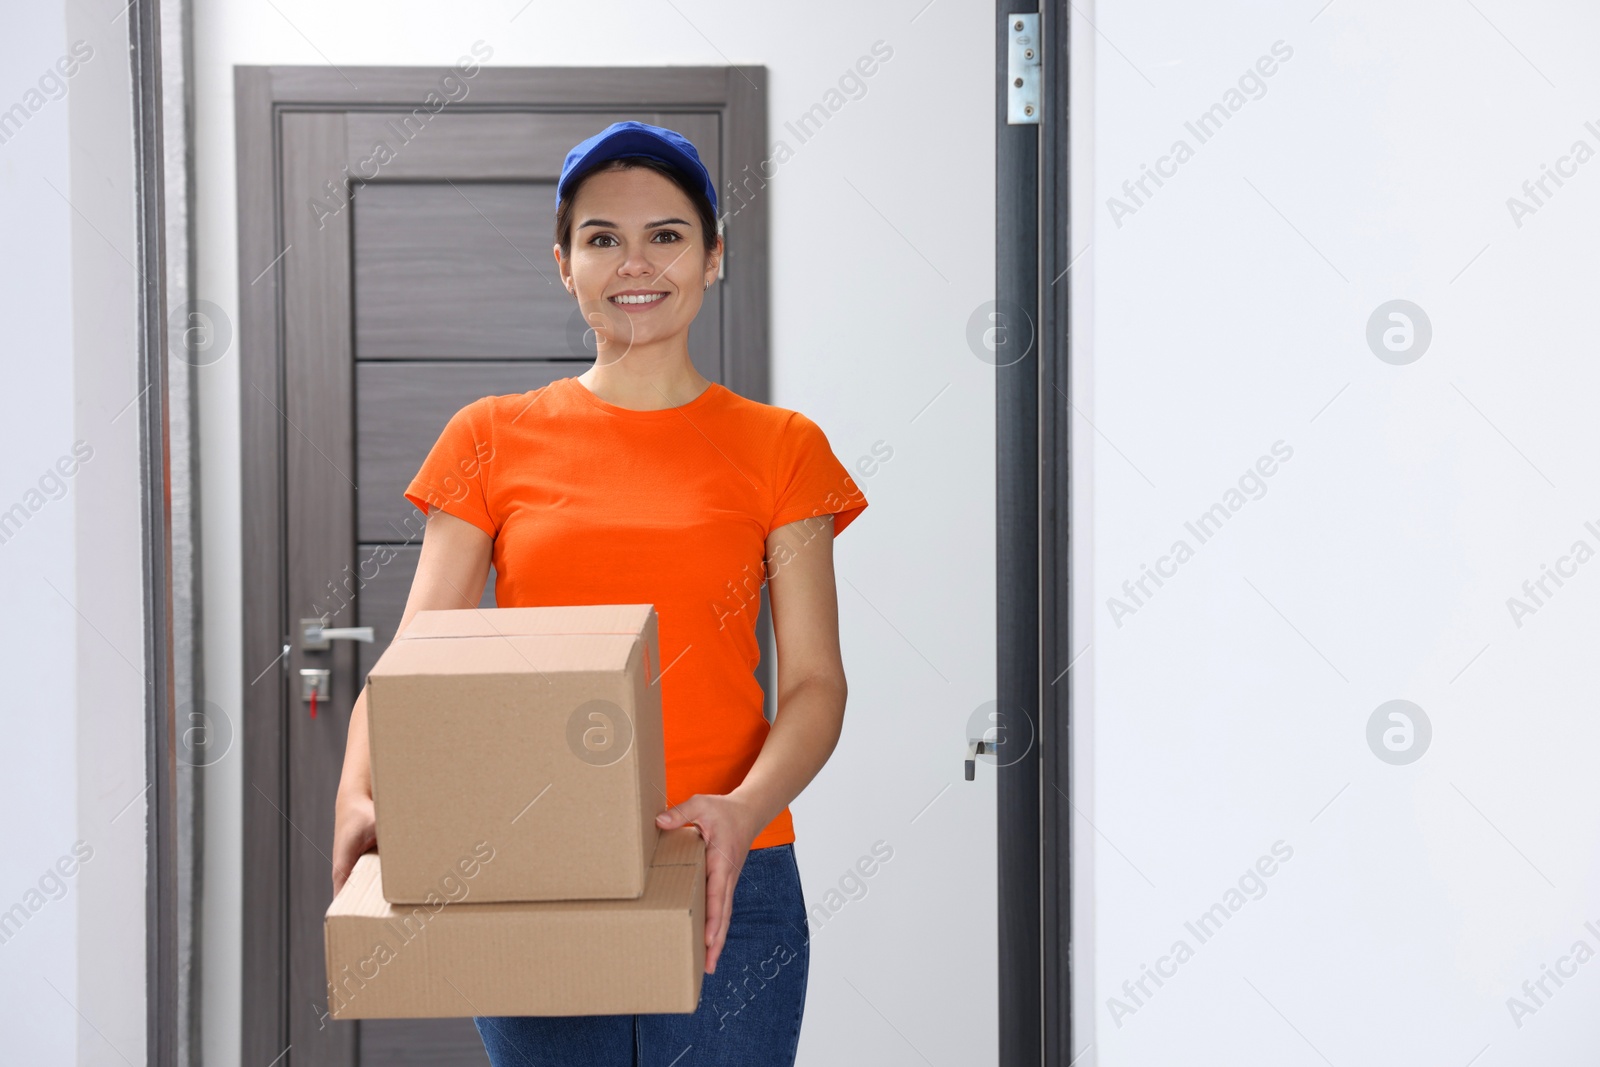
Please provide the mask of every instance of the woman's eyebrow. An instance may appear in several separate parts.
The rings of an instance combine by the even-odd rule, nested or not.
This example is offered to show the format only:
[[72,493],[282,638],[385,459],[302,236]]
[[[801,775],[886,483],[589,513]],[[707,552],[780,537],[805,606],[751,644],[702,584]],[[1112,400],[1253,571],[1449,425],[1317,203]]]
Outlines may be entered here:
[[[645,224],[645,228],[649,229],[674,224],[686,226],[690,225],[686,220],[679,218],[669,218],[655,221]],[[579,228],[596,227],[619,228],[617,224],[608,220],[596,219],[590,219],[580,224]]]

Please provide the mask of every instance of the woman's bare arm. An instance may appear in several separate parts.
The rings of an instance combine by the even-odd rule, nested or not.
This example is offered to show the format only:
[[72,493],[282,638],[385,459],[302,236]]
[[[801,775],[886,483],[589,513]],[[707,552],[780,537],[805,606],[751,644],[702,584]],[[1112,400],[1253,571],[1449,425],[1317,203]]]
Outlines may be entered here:
[[833,562],[833,515],[792,522],[773,531],[768,543],[769,595],[777,653],[777,715],[753,766],[732,794],[750,804],[762,829],[795,799],[829,759],[842,732],[847,687],[840,646],[836,584]]
[[[397,632],[402,632],[417,611],[475,607],[479,603],[489,570],[493,540],[476,526],[445,512],[433,510],[427,520],[418,565]],[[343,885],[359,856],[376,846],[367,723],[366,692],[364,685],[353,705],[336,805],[332,877],[336,894]]]

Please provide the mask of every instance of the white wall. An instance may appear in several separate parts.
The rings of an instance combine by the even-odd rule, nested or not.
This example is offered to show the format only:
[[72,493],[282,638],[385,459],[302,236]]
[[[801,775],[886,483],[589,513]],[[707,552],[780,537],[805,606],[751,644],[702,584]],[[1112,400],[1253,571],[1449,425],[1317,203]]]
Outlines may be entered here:
[[78,1045],[80,1064],[110,1067],[143,1062],[146,1041],[145,940],[147,824],[144,691],[145,631],[140,512],[143,461],[139,442],[138,305],[134,132],[126,0],[72,0],[67,7],[68,40],[89,42],[95,55],[72,80],[77,96],[70,97],[71,137],[74,386],[75,434],[94,450],[75,478],[78,683],[78,836],[94,851],[80,872]]
[[[11,813],[32,809],[37,817],[9,820],[6,849],[0,855],[0,911],[22,903],[29,913],[22,926],[0,929],[0,1019],[22,1061],[44,1064],[75,1063],[73,1011],[50,986],[72,996],[76,985],[77,893],[24,899],[76,838],[74,613],[64,598],[74,598],[72,497],[53,499],[41,493],[20,530],[7,522],[0,550],[0,598],[8,605],[32,605],[29,611],[6,611],[0,622],[0,647],[11,684],[4,715],[9,744],[0,749],[0,806]],[[60,455],[70,454],[73,439],[70,244],[71,210],[44,182],[68,190],[67,102],[59,98],[42,107],[0,147],[0,227],[17,246],[35,250],[27,261],[11,254],[0,259],[0,310],[9,326],[5,358],[6,373],[17,393],[35,398],[31,404],[15,405],[0,425],[0,510],[22,502]],[[62,4],[40,3],[15,11],[0,42],[0,98],[9,109],[68,48]]]
[[[1095,898],[1084,929],[1094,947],[1079,1041],[1096,1045],[1083,1064],[1575,1064],[1592,1062],[1600,1028],[1600,963],[1589,962],[1533,1000],[1521,988],[1582,943],[1600,951],[1600,807],[1592,760],[1600,732],[1593,702],[1600,566],[1580,566],[1535,614],[1514,622],[1507,602],[1580,540],[1600,549],[1600,496],[1594,484],[1600,373],[1592,357],[1600,162],[1587,162],[1518,226],[1506,201],[1581,140],[1600,151],[1600,87],[1592,55],[1600,11],[1580,3],[1133,4],[1100,0],[1072,28],[1093,92],[1078,99],[1078,251],[1078,358],[1087,363],[1077,433],[1094,454],[1076,506],[1094,546],[1084,565],[1094,591],[1078,627],[1094,773],[1078,794]],[[1406,366],[1380,361],[1365,339],[1369,315],[1394,298],[1419,304],[1432,324],[1431,347]],[[1390,699],[1415,701],[1432,724],[1432,743],[1415,763],[1390,765],[1368,747],[1367,720]],[[1294,53],[1206,144],[1184,129],[1281,39]],[[1204,545],[1185,528],[1281,439],[1294,452]],[[1186,929],[1279,840],[1294,851],[1205,943]],[[1196,152],[1119,227],[1106,201],[1183,138]],[[1182,538],[1196,552],[1118,626],[1108,602]],[[1182,939],[1194,955],[1136,1001],[1121,989]],[[1514,1018],[1512,996],[1537,1010]]]
[[[839,752],[795,807],[798,857],[809,903],[817,905],[880,840],[895,856],[815,933],[802,1063],[993,1063],[995,1011],[992,775],[961,781],[963,742],[970,713],[993,695],[993,371],[966,347],[968,317],[993,294],[992,14],[981,5],[904,3],[874,7],[832,2],[795,9],[683,0],[663,5],[394,4],[378,9],[280,1],[271,5],[197,4],[196,17],[200,296],[234,312],[238,289],[231,70],[234,64],[447,64],[482,38],[499,65],[764,64],[770,69],[769,133],[796,151],[772,182],[774,402],[815,417],[848,466],[887,445],[894,457],[858,479],[872,506],[838,543],[842,632],[851,689],[849,720]],[[233,715],[255,665],[240,664],[237,353],[201,371],[208,697]],[[241,764],[235,752],[207,772],[205,1061],[238,1063]],[[803,146],[782,125],[815,104],[880,39],[894,56]]]
[[140,561],[137,351],[132,141],[127,26],[115,2],[25,4],[8,12],[0,55],[0,111],[8,114],[0,147],[0,213],[6,253],[0,260],[0,316],[6,323],[5,376],[10,393],[0,431],[0,511],[7,513],[0,548],[0,589],[8,609],[0,626],[6,743],[0,750],[0,803],[7,812],[6,847],[0,857],[0,1022],[7,1062],[48,1065],[142,1063],[145,1053],[143,616]]

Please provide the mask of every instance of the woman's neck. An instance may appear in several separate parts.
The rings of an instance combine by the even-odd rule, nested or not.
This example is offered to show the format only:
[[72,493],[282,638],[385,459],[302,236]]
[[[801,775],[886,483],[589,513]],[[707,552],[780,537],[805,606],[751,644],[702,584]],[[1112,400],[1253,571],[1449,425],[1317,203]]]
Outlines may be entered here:
[[602,400],[615,405],[636,410],[657,410],[682,406],[701,394],[711,382],[696,370],[686,351],[670,359],[651,359],[634,350],[622,358],[606,361],[604,356],[577,378]]

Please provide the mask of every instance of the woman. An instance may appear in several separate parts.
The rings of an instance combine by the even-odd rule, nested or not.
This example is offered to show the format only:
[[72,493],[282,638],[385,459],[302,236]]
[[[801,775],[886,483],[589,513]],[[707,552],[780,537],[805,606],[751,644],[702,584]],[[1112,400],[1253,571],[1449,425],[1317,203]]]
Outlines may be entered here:
[[[668,795],[657,823],[664,829],[694,824],[706,841],[706,976],[693,1014],[554,1017],[483,1017],[475,1020],[494,1067],[793,1064],[808,974],[808,935],[788,805],[821,769],[839,738],[846,699],[831,541],[867,504],[815,423],[796,412],[748,400],[698,374],[688,354],[688,332],[722,260],[714,186],[691,143],[670,129],[621,121],[568,153],[557,189],[555,260],[562,280],[597,333],[598,359],[586,371],[523,394],[480,398],[459,411],[448,424],[405,495],[428,515],[419,562],[400,627],[419,610],[475,607],[492,559],[499,606],[652,602],[657,610]],[[333,877],[336,893],[360,854],[376,846],[364,690],[353,708],[336,816]],[[762,583],[767,581],[778,654],[778,713],[770,728],[763,715],[755,629]]]

